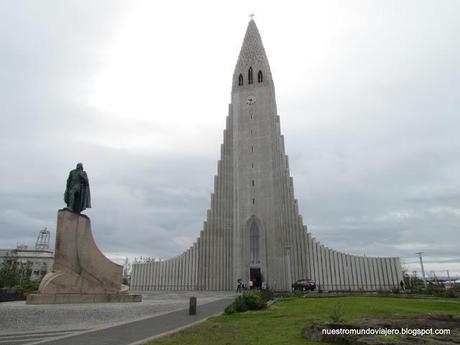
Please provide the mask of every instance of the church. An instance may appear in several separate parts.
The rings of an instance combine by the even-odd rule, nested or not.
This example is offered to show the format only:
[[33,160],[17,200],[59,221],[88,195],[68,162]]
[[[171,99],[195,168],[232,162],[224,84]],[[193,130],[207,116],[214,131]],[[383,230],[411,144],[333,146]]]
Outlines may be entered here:
[[397,288],[402,278],[400,259],[396,257],[371,257],[351,255],[328,248],[312,235],[304,224],[294,194],[292,179],[280,129],[280,118],[277,113],[274,83],[267,58],[258,29],[253,19],[250,19],[232,79],[231,102],[227,118],[217,175],[214,180],[214,191],[211,196],[211,206],[198,238],[185,252],[169,260],[135,263],[132,268],[131,289],[135,291],[168,290],[235,290],[239,279],[245,282],[252,280],[257,287],[263,283],[273,290],[288,290],[297,279],[313,279],[322,291],[376,291]]

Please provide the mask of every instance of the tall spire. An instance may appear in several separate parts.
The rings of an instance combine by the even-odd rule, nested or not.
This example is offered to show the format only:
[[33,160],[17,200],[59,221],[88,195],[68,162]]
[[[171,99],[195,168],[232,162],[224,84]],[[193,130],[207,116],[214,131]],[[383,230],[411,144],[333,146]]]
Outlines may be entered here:
[[237,62],[234,73],[234,86],[238,81],[238,77],[240,73],[244,75],[246,74],[249,67],[253,67],[254,70],[264,70],[265,80],[271,81],[271,73],[268,61],[259,31],[253,18],[251,16],[251,20],[249,21],[244,39]]

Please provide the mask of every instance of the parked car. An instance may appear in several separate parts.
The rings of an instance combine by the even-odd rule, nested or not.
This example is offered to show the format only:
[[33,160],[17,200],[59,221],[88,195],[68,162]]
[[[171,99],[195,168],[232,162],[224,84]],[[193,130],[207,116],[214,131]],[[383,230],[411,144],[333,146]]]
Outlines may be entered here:
[[291,285],[294,290],[299,290],[304,291],[309,290],[314,291],[316,287],[316,282],[310,279],[302,279],[297,281]]

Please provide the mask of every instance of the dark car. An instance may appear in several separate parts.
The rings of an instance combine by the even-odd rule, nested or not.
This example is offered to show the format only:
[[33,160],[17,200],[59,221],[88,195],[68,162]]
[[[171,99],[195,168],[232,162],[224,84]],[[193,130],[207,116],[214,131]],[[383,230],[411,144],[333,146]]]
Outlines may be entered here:
[[310,279],[302,279],[297,281],[291,285],[294,290],[299,290],[304,291],[309,290],[314,291],[316,287],[316,282]]

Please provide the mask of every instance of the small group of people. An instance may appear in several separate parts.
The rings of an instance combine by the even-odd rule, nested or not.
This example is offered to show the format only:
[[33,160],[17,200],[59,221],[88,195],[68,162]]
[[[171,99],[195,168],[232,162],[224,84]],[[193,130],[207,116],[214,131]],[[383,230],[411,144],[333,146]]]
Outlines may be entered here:
[[246,290],[260,289],[264,290],[267,289],[267,285],[265,281],[262,281],[260,285],[261,286],[257,286],[254,281],[250,279],[247,283],[247,284],[244,283],[242,279],[238,279],[237,284],[237,291],[238,293]]

